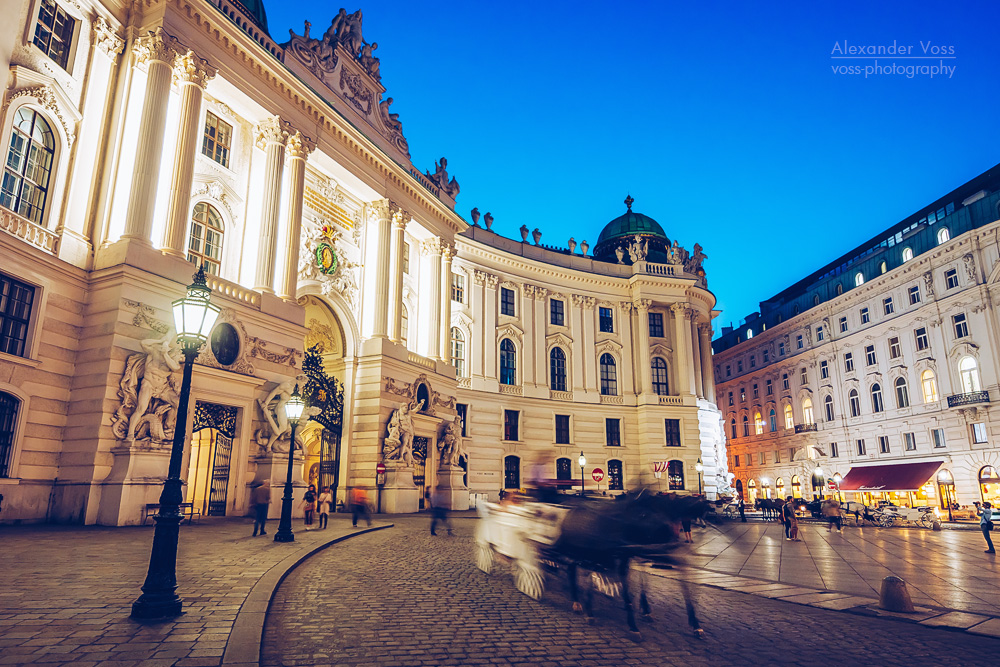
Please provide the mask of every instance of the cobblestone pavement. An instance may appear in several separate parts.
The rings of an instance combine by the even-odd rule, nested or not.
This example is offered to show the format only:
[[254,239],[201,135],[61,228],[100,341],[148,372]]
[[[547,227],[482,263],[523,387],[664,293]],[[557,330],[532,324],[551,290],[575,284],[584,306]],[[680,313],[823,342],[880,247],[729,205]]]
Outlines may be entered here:
[[[178,592],[183,601],[185,613],[173,621],[141,625],[128,618],[146,574],[153,534],[153,527],[0,526],[0,656],[0,665],[32,664],[121,667],[210,667],[220,664],[237,614],[253,586],[288,556],[305,553],[337,537],[353,532],[347,516],[334,516],[326,531],[302,531],[302,521],[295,520],[296,542],[289,544],[274,543],[271,536],[252,538],[252,519],[208,519],[181,528],[178,561]],[[277,521],[269,521],[269,531],[277,530]]]
[[470,666],[531,665],[541,667],[572,666],[773,664],[818,665],[833,662],[845,665],[995,665],[1000,640],[896,621],[826,610],[700,586],[692,586],[708,638],[697,641],[688,629],[675,579],[649,577],[655,622],[642,626],[643,642],[630,642],[619,603],[600,597],[596,602],[597,622],[592,626],[571,612],[562,584],[549,578],[549,589],[538,603],[518,592],[504,567],[488,577],[474,567],[472,546],[473,520],[456,520],[456,537],[430,536],[425,518],[394,518],[396,529],[362,536],[314,556],[290,574],[275,594],[266,622],[261,664],[268,667],[299,665],[377,666],[456,665]]
[[958,530],[938,531],[916,528],[845,527],[842,533],[828,533],[825,524],[800,522],[800,542],[785,542],[781,524],[728,522],[713,530],[706,531],[698,541],[692,563],[713,571],[868,597],[877,597],[882,578],[894,574],[906,581],[914,604],[935,606],[1000,617],[1000,566],[995,555],[984,553],[985,543],[981,532]]

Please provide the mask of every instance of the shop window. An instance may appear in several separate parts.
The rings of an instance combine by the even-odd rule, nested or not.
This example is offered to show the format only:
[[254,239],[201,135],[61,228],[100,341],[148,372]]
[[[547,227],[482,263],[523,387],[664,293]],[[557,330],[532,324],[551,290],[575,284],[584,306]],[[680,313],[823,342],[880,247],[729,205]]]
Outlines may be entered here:
[[59,65],[62,69],[66,70],[68,63],[76,21],[52,0],[42,0],[36,24],[33,42],[43,53]]
[[559,347],[554,347],[550,352],[550,388],[554,391],[564,392],[567,390],[566,371],[566,356],[563,350]]
[[613,491],[618,490],[624,490],[623,475],[623,465],[621,460],[612,459],[607,462],[608,472],[608,489]]
[[[678,419],[665,419],[665,444],[669,447],[680,447],[681,443],[680,420]],[[735,420],[733,420],[733,428],[735,431]]]
[[1000,475],[994,467],[987,465],[980,469],[979,474],[980,491],[983,502],[990,502],[995,508],[1000,502]]
[[0,273],[0,352],[21,357],[27,356],[27,343],[30,320],[35,297],[35,288],[27,284]]
[[233,129],[232,125],[222,120],[211,111],[207,111],[203,135],[202,153],[209,158],[225,167],[229,168]]
[[504,460],[504,489],[520,489],[520,458],[516,456],[507,456]]
[[685,489],[684,472],[684,466],[682,461],[676,460],[672,460],[668,462],[668,472],[669,490],[674,491],[681,491]]
[[0,189],[0,205],[39,225],[44,225],[44,216],[48,198],[48,191],[55,149],[55,137],[47,121],[35,110],[22,106],[15,114],[10,136],[10,143],[4,167],[2,185]]
[[19,399],[13,395],[5,392],[0,392],[0,478],[10,477],[10,471],[13,463],[12,458],[14,446],[14,440],[18,415],[21,403]]

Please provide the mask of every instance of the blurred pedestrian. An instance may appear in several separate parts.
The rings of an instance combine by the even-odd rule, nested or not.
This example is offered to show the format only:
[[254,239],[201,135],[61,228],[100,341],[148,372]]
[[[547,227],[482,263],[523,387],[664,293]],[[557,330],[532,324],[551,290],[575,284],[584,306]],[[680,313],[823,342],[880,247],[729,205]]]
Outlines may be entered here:
[[318,498],[319,529],[324,529],[328,527],[328,523],[330,510],[333,500],[332,494],[329,486],[323,487],[322,492]]
[[312,530],[313,520],[314,520],[316,497],[316,490],[315,485],[310,484],[303,498],[302,505],[304,512],[305,530]]
[[691,533],[692,521],[690,517],[686,517],[681,519],[682,530],[683,530],[685,537],[685,543],[692,543],[693,541]]
[[452,527],[448,518],[447,497],[447,492],[439,487],[435,487],[433,491],[429,493],[428,498],[430,502],[432,517],[430,529],[430,535],[436,535],[435,529],[439,521],[446,527],[449,536],[453,535]]
[[801,541],[798,537],[798,525],[794,499],[791,495],[787,499],[783,509],[787,507],[787,515],[789,523],[789,539],[792,541]]
[[371,527],[371,519],[368,507],[367,496],[365,490],[359,487],[354,487],[350,493],[350,506],[352,517],[352,523],[353,527],[357,527],[358,517],[363,517],[366,521],[367,525]]
[[745,513],[745,505],[744,501],[741,496],[738,501],[738,510],[741,522],[746,523],[747,521]]
[[975,504],[977,508],[977,515],[980,516],[980,527],[989,548],[984,553],[995,553],[995,549],[990,534],[993,528],[992,513],[992,506],[990,502],[985,502],[980,506],[977,500]]
[[821,510],[829,525],[828,530],[828,534],[836,526],[838,533],[842,533],[842,526],[840,512],[840,502],[835,498],[831,498],[824,501],[821,505]]
[[256,486],[251,492],[250,503],[254,509],[255,513],[255,519],[253,535],[254,536],[267,534],[265,528],[271,499],[270,484],[270,480],[265,480]]

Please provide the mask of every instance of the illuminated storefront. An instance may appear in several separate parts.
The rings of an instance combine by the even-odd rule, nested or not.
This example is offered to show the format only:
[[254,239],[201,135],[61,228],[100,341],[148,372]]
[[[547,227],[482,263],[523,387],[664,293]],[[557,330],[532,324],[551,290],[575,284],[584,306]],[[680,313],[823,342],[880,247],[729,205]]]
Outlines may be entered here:
[[1000,475],[994,467],[987,465],[980,469],[978,477],[979,478],[980,494],[983,502],[990,502],[993,506],[997,506],[1000,501]]

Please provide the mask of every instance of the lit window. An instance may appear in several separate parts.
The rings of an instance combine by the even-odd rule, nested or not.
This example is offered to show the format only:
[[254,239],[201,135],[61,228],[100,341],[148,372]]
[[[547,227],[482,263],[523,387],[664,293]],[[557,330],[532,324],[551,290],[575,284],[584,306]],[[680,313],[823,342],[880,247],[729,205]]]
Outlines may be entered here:
[[950,232],[946,227],[942,227],[937,234],[937,240],[938,244],[943,244],[950,240]]
[[876,383],[871,386],[871,397],[873,413],[881,413],[884,408],[880,384]]
[[866,307],[860,310],[860,316],[862,324],[866,324],[870,322],[870,316],[869,309]]
[[[26,356],[26,346],[31,313],[34,301],[35,288],[27,284],[0,273],[0,352],[21,357]],[[1,449],[4,442],[0,442]],[[4,462],[0,460],[0,467]]]
[[813,407],[812,402],[810,398],[806,397],[802,402],[802,406],[803,418],[805,424],[810,424],[814,423]]
[[603,353],[600,359],[600,377],[601,385],[600,390],[602,395],[612,396],[617,395],[617,379],[616,364],[613,356],[608,353]]
[[684,473],[683,462],[678,460],[673,460],[668,463],[668,490],[673,491],[683,491],[685,487],[684,484]]
[[981,388],[977,362],[972,356],[966,356],[961,359],[959,363],[959,369],[962,386],[964,393],[980,392]]
[[785,429],[790,429],[794,428],[794,422],[793,413],[791,405],[784,405],[784,413]]
[[461,304],[465,303],[465,276],[461,274],[453,273],[451,279],[451,300]]
[[52,0],[42,0],[40,8],[33,41],[38,48],[62,68],[66,70],[76,20],[70,16]]
[[607,307],[599,307],[599,328],[601,332],[608,333],[613,333],[614,330],[613,325],[613,316],[612,309]]
[[[665,360],[659,357],[654,357],[651,363],[651,371],[652,387],[655,394],[660,395],[669,395],[668,376],[668,369]],[[732,404],[732,392],[729,393],[730,406]]]
[[897,407],[901,409],[909,407],[908,390],[905,378],[900,377],[895,380],[895,384],[894,382]]
[[564,326],[565,322],[564,305],[564,301],[557,299],[550,299],[550,324],[557,326]]
[[895,359],[901,357],[901,347],[900,342],[898,337],[892,337],[888,340],[889,346],[889,355],[890,359]]
[[501,289],[501,314],[507,316],[515,316],[515,294],[514,290],[503,287]]
[[921,374],[921,383],[924,399],[924,403],[936,402],[938,399],[935,374],[932,370],[928,369]]
[[917,351],[922,351],[929,348],[929,340],[925,326],[919,328],[915,329],[914,333],[915,337],[915,342]]
[[755,435],[762,435],[764,427],[764,423],[760,412],[758,411],[754,413]]
[[[507,456],[504,460],[504,489],[520,489],[520,459],[516,456]],[[515,417],[517,413],[514,413]]]
[[457,377],[461,378],[466,377],[465,364],[465,342],[464,335],[458,327],[451,327],[452,362],[456,370]]
[[908,289],[909,301],[910,305],[915,305],[921,302],[920,290],[919,286],[913,286]]
[[0,188],[0,205],[41,226],[46,206],[55,145],[54,135],[49,125],[38,112],[22,106],[15,114],[10,137],[10,143]]
[[748,329],[746,333],[747,333],[747,339],[749,339],[753,338],[753,331],[752,329]]
[[950,269],[945,272],[946,288],[949,289],[957,288],[959,285],[959,280],[958,275],[956,269]]
[[612,459],[607,461],[608,475],[608,490],[624,490],[623,464],[620,460]]
[[887,262],[883,261],[880,264],[880,274],[884,274],[886,273],[888,269]]
[[854,283],[855,281],[855,286],[861,286],[864,282],[864,277],[862,273],[858,272],[855,276]]
[[500,349],[500,383],[506,385],[517,385],[516,361],[516,348],[513,342],[508,338],[501,340]]
[[908,247],[903,249],[902,254],[902,261],[905,262],[909,261],[913,259],[913,252],[911,248]]
[[858,391],[856,389],[852,389],[849,393],[849,398],[850,412],[852,417],[858,417],[861,411],[860,406],[860,400]]
[[224,231],[222,217],[214,207],[202,201],[194,207],[190,227],[189,242],[187,256],[188,261],[204,266],[207,273],[219,275],[221,264],[221,256]]
[[225,167],[229,167],[232,138],[232,126],[219,118],[209,110],[206,114],[202,150],[203,154]]
[[953,316],[953,323],[955,331],[955,336],[960,339],[968,336],[969,335],[967,318],[964,312]]
[[563,350],[559,347],[554,347],[550,353],[550,386],[553,391],[566,391],[567,384],[566,381],[566,356]]

